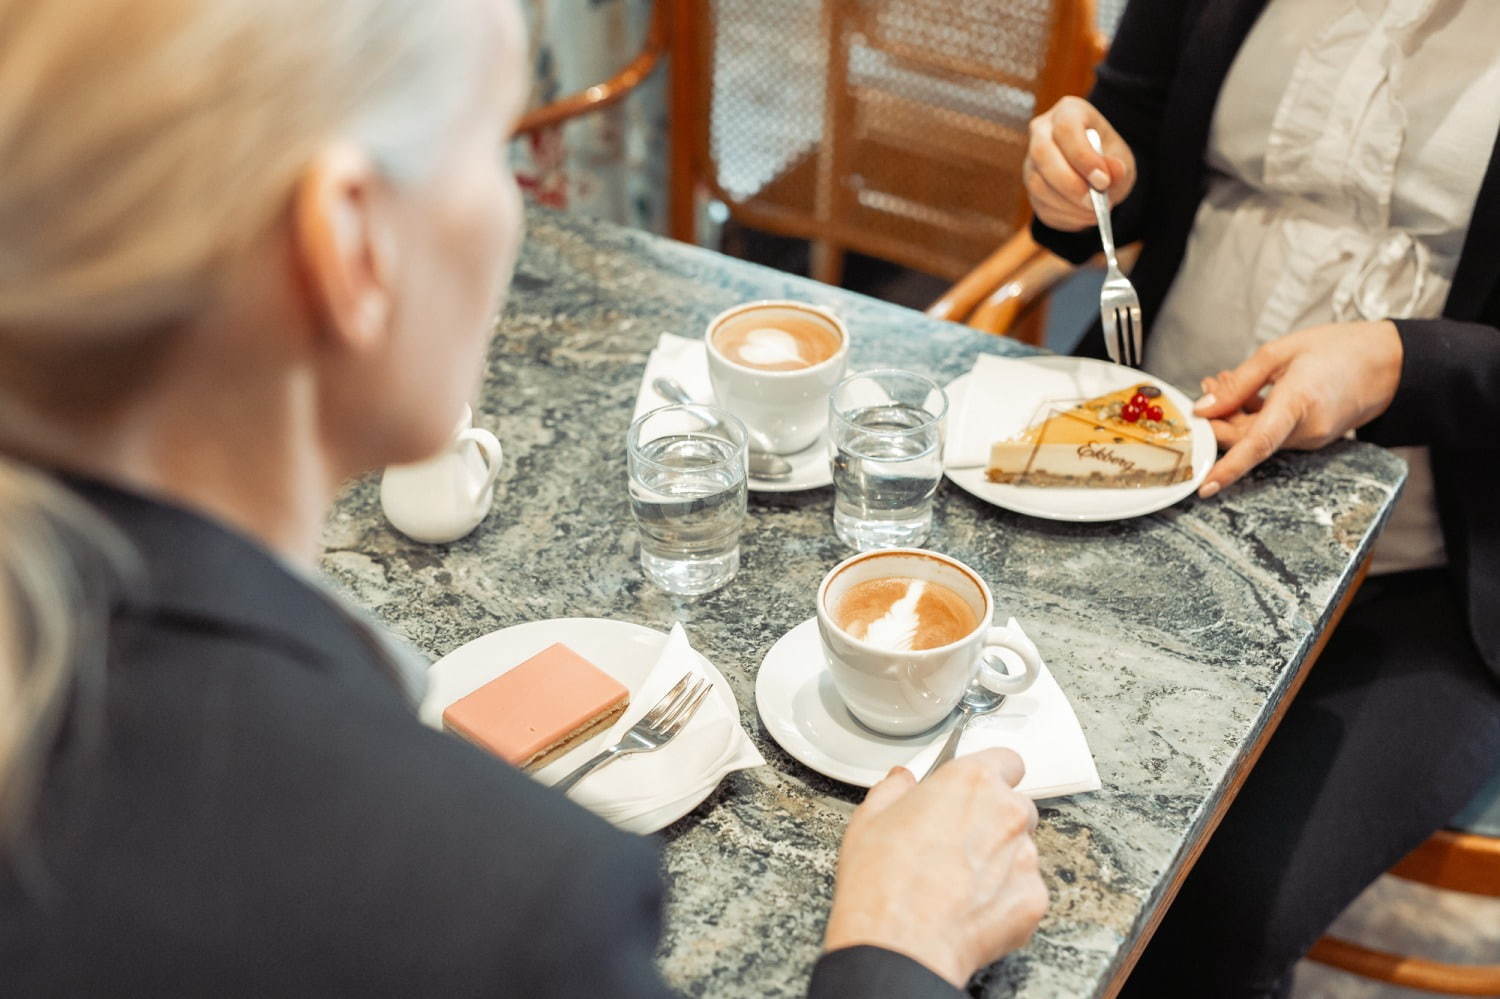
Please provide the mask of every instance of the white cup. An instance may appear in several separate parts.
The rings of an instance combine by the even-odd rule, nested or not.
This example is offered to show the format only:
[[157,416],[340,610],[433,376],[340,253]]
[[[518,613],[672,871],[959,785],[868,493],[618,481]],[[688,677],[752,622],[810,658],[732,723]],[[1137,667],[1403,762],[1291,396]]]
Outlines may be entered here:
[[426,543],[446,543],[466,536],[484,519],[492,503],[495,483],[502,468],[503,452],[499,441],[486,429],[471,427],[472,410],[466,405],[448,446],[432,458],[417,463],[388,466],[382,476],[380,494],[382,509],[390,523],[413,540]]
[[[988,587],[975,571],[953,558],[923,549],[888,549],[858,554],[839,564],[826,575],[817,593],[817,621],[827,663],[838,692],[855,718],[873,731],[887,735],[908,736],[922,733],[944,720],[955,707],[978,670],[984,686],[999,693],[1018,694],[1035,682],[1042,663],[1035,646],[1017,629],[992,626],[994,600]],[[844,594],[857,583],[884,577],[916,578],[944,585],[968,603],[978,623],[972,632],[944,646],[916,651],[895,651],[851,637],[835,623],[834,614]],[[1023,673],[1008,674],[998,651],[1012,651],[1024,665]]]
[[[718,405],[736,415],[777,454],[789,454],[806,449],[816,441],[828,423],[828,395],[844,375],[848,361],[849,335],[841,320],[830,311],[807,303],[791,301],[760,301],[737,306],[718,315],[708,325],[705,337],[710,378]],[[777,316],[793,312],[801,321],[812,320],[839,337],[839,346],[831,357],[810,366],[793,370],[768,370],[738,363],[725,356],[715,344],[715,334],[723,324],[748,312],[764,313],[767,326],[775,327]]]

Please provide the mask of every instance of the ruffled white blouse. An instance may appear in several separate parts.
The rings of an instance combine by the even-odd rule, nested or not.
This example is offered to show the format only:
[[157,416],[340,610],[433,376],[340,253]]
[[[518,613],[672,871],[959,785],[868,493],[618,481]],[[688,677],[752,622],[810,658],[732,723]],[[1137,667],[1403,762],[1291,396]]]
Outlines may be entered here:
[[[1206,376],[1238,365],[1260,344],[1310,325],[1368,319],[1437,317],[1445,301],[1500,122],[1500,45],[1494,0],[1272,0],[1235,58],[1216,107],[1207,150],[1210,178],[1179,273],[1158,315],[1147,350],[1146,370],[1191,391]],[[1387,572],[1445,564],[1426,448],[1402,448],[1411,476],[1378,546],[1372,571]]]

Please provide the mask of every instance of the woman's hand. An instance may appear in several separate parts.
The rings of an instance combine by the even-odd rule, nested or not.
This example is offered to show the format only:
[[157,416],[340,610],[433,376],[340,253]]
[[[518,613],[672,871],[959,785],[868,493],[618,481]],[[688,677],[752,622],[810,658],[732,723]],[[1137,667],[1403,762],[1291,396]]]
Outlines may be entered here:
[[[1311,327],[1267,343],[1237,368],[1203,380],[1204,395],[1195,406],[1195,413],[1211,420],[1218,443],[1228,450],[1212,468],[1198,493],[1208,499],[1281,448],[1308,450],[1320,448],[1379,416],[1391,403],[1400,380],[1403,357],[1402,342],[1394,322],[1385,320],[1338,323]],[[1269,384],[1270,392],[1262,398],[1261,390]]]
[[1031,835],[1038,819],[1034,803],[1013,789],[1025,770],[1019,756],[1008,750],[994,749],[965,756],[943,766],[919,785],[905,768],[897,768],[872,789],[851,819],[841,847],[833,902],[825,940],[827,951],[865,943],[906,954],[960,988],[974,972],[1027,942],[1048,904]]
[[[1102,114],[1084,99],[1069,96],[1061,99],[1051,109],[1031,120],[1028,154],[1023,166],[1023,179],[1033,212],[1044,224],[1064,232],[1079,231],[1097,224],[1088,195],[1090,188],[1107,192],[1112,207],[1128,196],[1137,178],[1133,152]],[[1093,128],[1099,133],[1104,154],[1095,152],[1085,136],[1086,128]]]

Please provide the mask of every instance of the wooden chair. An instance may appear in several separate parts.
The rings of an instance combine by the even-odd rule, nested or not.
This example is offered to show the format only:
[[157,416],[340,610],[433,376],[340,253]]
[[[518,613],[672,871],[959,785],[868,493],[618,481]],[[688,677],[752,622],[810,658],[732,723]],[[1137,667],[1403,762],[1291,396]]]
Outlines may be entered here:
[[[1042,346],[1049,295],[1054,288],[1079,268],[1035,243],[1027,229],[1022,229],[946,292],[926,310],[928,316],[963,323],[984,332],[1020,339],[1035,346]],[[1137,243],[1121,247],[1117,256],[1127,274],[1140,254],[1141,246]],[[1102,254],[1085,266],[1102,268]]]
[[813,246],[813,276],[832,284],[839,280],[846,251],[861,252],[953,280],[962,276],[996,246],[1023,231],[1029,217],[1020,178],[1030,117],[1065,94],[1085,92],[1105,44],[1095,28],[1095,0],[752,0],[658,0],[645,48],[614,78],[531,112],[520,122],[518,134],[548,127],[624,98],[670,53],[670,234],[693,242],[700,201],[715,197],[741,222],[755,228],[808,240]]
[[[1500,898],[1500,776],[1454,824],[1455,828],[1439,831],[1395,866],[1389,874],[1441,889]],[[1334,937],[1324,937],[1316,943],[1307,958],[1363,977],[1407,988],[1448,995],[1500,997],[1500,965],[1467,965],[1449,964],[1374,949]]]

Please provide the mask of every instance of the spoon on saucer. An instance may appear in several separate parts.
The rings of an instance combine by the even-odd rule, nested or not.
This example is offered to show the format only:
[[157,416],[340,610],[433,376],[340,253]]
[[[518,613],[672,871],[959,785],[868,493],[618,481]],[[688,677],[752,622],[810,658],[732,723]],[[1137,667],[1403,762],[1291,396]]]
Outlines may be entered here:
[[959,702],[960,718],[950,732],[935,761],[924,777],[929,777],[942,765],[953,759],[966,727],[973,718],[992,712],[1003,704],[1007,695],[995,692],[984,686],[977,675],[970,683]]
[[[749,442],[748,457],[748,470],[751,478],[772,481],[789,478],[793,470],[791,463],[784,458],[771,452],[768,441],[759,433],[746,427]],[[658,395],[674,403],[692,405],[697,404],[679,383],[670,377],[660,376],[653,379],[652,388]]]

